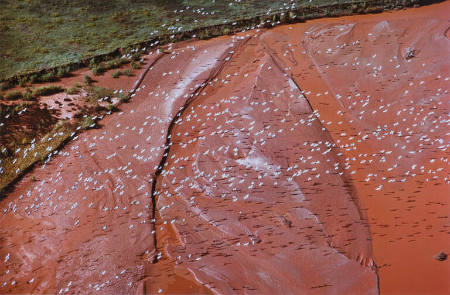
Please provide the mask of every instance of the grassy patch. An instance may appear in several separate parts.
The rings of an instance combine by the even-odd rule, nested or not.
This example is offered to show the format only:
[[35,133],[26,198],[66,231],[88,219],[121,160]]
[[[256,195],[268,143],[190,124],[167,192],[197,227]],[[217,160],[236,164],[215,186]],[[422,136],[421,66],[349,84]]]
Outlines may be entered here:
[[[77,123],[70,123],[67,121],[59,121],[54,117],[45,109],[40,109],[36,104],[28,104],[24,102],[14,105],[0,105],[0,118],[4,120],[4,124],[0,126],[0,194],[8,186],[16,181],[37,163],[46,163],[57,150],[79,131],[96,127],[96,120],[100,119],[97,115],[102,114],[106,109],[98,106],[100,101],[110,101],[109,98],[113,96],[113,91],[105,88],[94,86],[85,86],[84,89],[88,94],[84,99],[86,99],[86,104],[84,110],[84,115],[79,119]],[[27,88],[26,92],[42,95],[58,92],[64,90],[60,87],[56,86],[47,86],[38,88],[33,91]],[[110,103],[105,107],[108,112],[114,111],[115,107]],[[79,90],[79,85],[74,85],[73,86]]]
[[4,118],[7,116],[11,117],[20,112],[27,107],[26,106],[24,103],[23,103],[19,103],[21,104],[13,105],[0,105],[0,118]]
[[130,62],[129,59],[123,58],[116,58],[105,62],[105,68],[108,69],[113,69],[118,68],[122,65],[126,64]]
[[75,83],[73,87],[69,88],[68,88],[64,91],[68,94],[78,94],[80,90],[79,87],[78,83]]
[[70,138],[71,135],[74,130],[73,126],[66,122],[62,122],[55,125],[53,129],[39,139],[24,145],[14,150],[9,149],[5,146],[0,146],[0,156],[2,157],[0,175],[0,193],[9,185],[12,183],[22,175],[35,164],[39,162],[44,162],[50,155],[55,153],[54,151]]
[[[35,104],[28,104],[24,102],[14,105],[0,105],[0,117],[4,123],[0,128],[0,193],[5,190],[8,186],[16,181],[36,164],[48,162],[52,156],[58,154],[57,150],[72,138],[77,132],[97,127],[96,122],[106,110],[109,113],[115,111],[116,107],[110,102],[114,94],[113,90],[95,86],[84,86],[87,96],[79,97],[86,100],[83,109],[83,114],[75,124],[68,121],[59,121],[46,109],[41,109]],[[28,88],[24,91],[34,98],[38,95],[48,95],[64,90],[58,86],[46,86],[32,90]],[[108,102],[105,108],[99,106],[101,101]],[[74,89],[80,90],[79,85],[74,85]]]
[[91,68],[92,73],[97,76],[98,75],[99,75],[105,72],[106,70],[105,66],[101,63],[99,64],[98,64]]
[[82,128],[80,129],[85,129],[83,130],[94,128],[96,126],[96,122],[94,118],[94,116],[86,116],[81,120],[79,126]]
[[28,86],[23,93],[17,90],[8,92],[3,98],[5,100],[14,100],[23,99],[27,101],[31,101],[36,99],[37,97],[42,96],[47,96],[55,94],[64,91],[64,88],[55,85],[52,85],[48,86],[44,86],[37,88],[33,88],[33,90],[31,90]]
[[129,69],[127,69],[123,71],[123,74],[127,76],[132,76],[133,75]]
[[112,76],[114,78],[119,78],[121,74],[122,74],[120,70],[118,70],[114,72],[113,71]]
[[86,95],[85,99],[88,104],[88,105],[92,107],[98,111],[104,110],[104,108],[100,106],[100,102],[105,101],[110,101],[110,98],[114,96],[114,94],[112,90],[98,86],[86,86],[82,88],[87,92],[87,97]]
[[42,96],[47,96],[62,92],[64,91],[64,88],[63,88],[59,86],[52,85],[48,86],[44,86],[34,89],[32,93],[35,97]]
[[85,75],[83,79],[83,81],[86,85],[90,85],[92,84],[94,80],[88,75]]
[[[56,70],[52,70],[39,76],[37,76],[37,82],[45,83],[46,82],[54,82],[58,80],[60,78],[57,76],[57,72]],[[29,82],[33,83],[32,81]]]
[[108,112],[112,112],[116,110],[116,106],[115,108],[114,104],[110,103],[107,105],[106,104],[106,109]]
[[34,95],[32,90],[28,87],[27,87],[24,92],[23,95],[23,99],[27,101],[31,101],[36,99],[36,96]]
[[103,87],[97,86],[93,87],[88,89],[88,90],[92,96],[96,99],[104,98],[106,97],[110,97],[113,95],[113,91],[109,89]]
[[11,91],[9,92],[4,95],[4,99],[7,100],[17,100],[22,98],[23,96],[22,92],[18,91]]
[[10,81],[5,81],[1,83],[0,84],[0,90],[3,91],[7,90],[13,87],[14,87],[14,83],[13,83]]
[[119,93],[117,96],[119,99],[121,103],[127,103],[130,99],[130,95],[122,94],[124,93]]
[[[29,80],[42,81],[52,81],[67,74],[67,64],[71,64],[113,52],[119,48],[126,48],[134,44],[160,37],[169,42],[177,41],[172,36],[205,27],[237,22],[255,17],[266,18],[271,22],[283,21],[294,12],[304,16],[314,16],[333,15],[339,10],[341,14],[350,7],[353,12],[365,12],[376,7],[389,8],[405,6],[425,2],[409,0],[400,1],[394,0],[383,1],[331,0],[302,0],[282,1],[260,0],[231,1],[192,0],[154,1],[102,0],[93,1],[79,0],[50,0],[46,1],[36,0],[17,1],[13,0],[2,0],[0,12],[0,80],[22,73],[60,66],[56,71],[43,71]],[[139,52],[119,52],[136,62],[139,57]],[[199,38],[211,38],[210,32],[202,31]],[[232,33],[231,28],[225,28],[219,33],[223,34]],[[329,11],[314,9],[330,5]],[[104,68],[118,67],[112,63]],[[255,26],[250,23],[239,28]],[[95,69],[96,73],[100,74],[102,69]],[[349,5],[355,5],[354,9]]]
[[132,63],[130,64],[133,69],[139,69],[140,67],[141,66],[137,63],[133,61],[134,62],[130,62]]

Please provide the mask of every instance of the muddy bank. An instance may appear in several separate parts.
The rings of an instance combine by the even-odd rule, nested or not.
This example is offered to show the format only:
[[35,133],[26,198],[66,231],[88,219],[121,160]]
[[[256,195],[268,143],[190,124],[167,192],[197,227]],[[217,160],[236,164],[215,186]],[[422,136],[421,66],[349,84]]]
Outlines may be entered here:
[[[55,293],[66,289],[73,293],[93,292],[97,290],[106,294],[117,293],[127,293],[134,289],[144,275],[142,264],[153,250],[154,242],[152,220],[151,195],[152,177],[163,154],[167,126],[174,114],[198,82],[202,83],[220,60],[225,58],[233,44],[215,40],[204,46],[196,45],[197,49],[174,51],[173,55],[164,55],[147,74],[131,103],[123,105],[120,112],[101,121],[104,128],[92,130],[81,135],[64,149],[48,165],[34,171],[32,177],[25,177],[16,187],[15,191],[2,200],[1,232],[2,242],[0,251],[3,257],[8,257],[2,267],[3,278],[11,283],[2,287],[2,292],[27,293]],[[183,68],[166,77],[168,65],[172,65],[175,56]],[[172,89],[170,97],[163,89]],[[212,50],[209,56],[203,52],[208,49]],[[159,85],[152,82],[161,78]],[[149,93],[155,94],[150,100]]]
[[[299,88],[283,71],[261,42],[257,33],[235,54],[230,62],[215,79],[211,80],[192,104],[188,106],[171,131],[172,144],[166,166],[158,179],[156,196],[157,210],[163,222],[156,227],[161,253],[174,266],[173,275],[182,276],[187,270],[212,291],[225,294],[234,293],[308,293],[327,294],[331,292],[377,294],[377,281],[372,257],[368,230],[353,199],[356,198],[341,170],[334,170],[334,164],[339,163],[332,139],[322,127]],[[152,280],[147,288],[155,292],[159,289],[171,293],[162,280]],[[309,143],[329,144],[327,156],[322,155],[326,150],[311,152]],[[157,262],[151,267],[160,268]]]
[[383,14],[319,20],[267,30],[257,30],[205,41],[178,44],[164,54],[146,57],[155,60],[130,103],[121,105],[121,111],[102,120],[100,128],[81,134],[48,163],[20,181],[13,192],[0,201],[0,258],[0,293],[86,293],[119,294],[123,293],[202,294],[212,293],[267,294],[279,293],[294,294],[445,294],[449,287],[446,279],[450,272],[448,260],[440,261],[433,257],[441,251],[448,253],[448,182],[446,116],[448,112],[449,48],[446,13],[450,4],[443,4]]

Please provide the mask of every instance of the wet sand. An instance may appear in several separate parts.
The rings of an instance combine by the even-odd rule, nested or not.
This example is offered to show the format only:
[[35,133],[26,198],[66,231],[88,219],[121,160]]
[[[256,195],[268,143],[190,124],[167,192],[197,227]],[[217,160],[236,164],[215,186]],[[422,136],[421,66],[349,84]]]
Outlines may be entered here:
[[[83,133],[66,146],[46,165],[36,169],[17,184],[14,190],[0,201],[0,293],[203,294],[446,294],[450,288],[447,279],[450,274],[449,261],[437,261],[434,256],[441,252],[449,253],[448,212],[449,181],[447,115],[449,111],[449,77],[448,2],[429,6],[380,14],[317,20],[265,30],[256,30],[206,41],[183,42],[172,47],[165,53],[153,53],[145,58],[148,65],[152,64],[130,103],[120,105],[121,110],[100,121],[101,128]],[[136,77],[116,80],[105,76],[98,84],[127,89],[136,81]]]

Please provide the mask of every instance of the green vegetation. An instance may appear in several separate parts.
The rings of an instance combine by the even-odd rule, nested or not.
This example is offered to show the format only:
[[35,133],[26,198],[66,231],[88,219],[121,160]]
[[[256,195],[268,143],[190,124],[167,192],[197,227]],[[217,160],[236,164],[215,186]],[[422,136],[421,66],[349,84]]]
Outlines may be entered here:
[[105,72],[106,71],[103,65],[101,64],[97,65],[99,66],[94,67],[91,69],[93,74],[96,75],[96,76],[101,74]]
[[15,100],[19,99],[23,97],[23,94],[19,91],[11,91],[7,93],[6,93],[4,97],[5,100]]
[[104,65],[103,63],[96,63],[95,58],[91,60],[89,64],[89,67],[94,75],[99,75],[103,73],[107,70]]
[[63,90],[65,89],[59,86],[51,85],[49,86],[43,86],[33,90],[32,94],[36,97],[41,96],[46,96],[61,92],[65,91]]
[[132,76],[132,74],[130,70],[131,69],[127,69],[123,71],[123,74],[127,76]]
[[[78,130],[84,130],[96,127],[96,120],[100,117],[96,116],[106,111],[111,112],[117,109],[112,103],[108,103],[105,108],[99,106],[99,101],[108,101],[114,95],[113,90],[95,86],[85,86],[84,89],[88,94],[85,98],[86,104],[83,110],[84,115],[80,116],[78,123],[70,123],[67,121],[60,121],[55,117],[46,109],[41,109],[35,104],[30,104],[26,102],[22,102],[15,105],[4,105],[0,104],[0,118],[8,118],[3,125],[0,125],[0,193],[13,183],[36,164],[48,161],[52,154],[74,136]],[[56,86],[46,86],[31,90],[27,87],[24,93],[32,99],[39,95],[47,95],[62,91],[63,88]],[[74,85],[73,89],[80,90],[79,85]]]
[[[296,0],[288,1],[252,0],[241,1],[207,0],[140,1],[136,0],[98,0],[94,1],[80,0],[3,0],[0,6],[0,81],[21,73],[14,83],[21,84],[37,82],[55,81],[77,67],[76,63],[98,56],[114,53],[116,57],[127,53],[132,61],[139,60],[139,52],[115,51],[119,48],[128,48],[132,45],[148,41],[147,48],[156,38],[161,44],[190,38],[199,28],[210,27],[197,33],[200,38],[207,38],[220,34],[228,34],[237,29],[250,28],[267,20],[274,23],[280,22],[297,21],[307,18],[358,12],[368,12],[379,11],[385,8],[402,7],[426,2],[422,0],[359,1],[355,0]],[[117,62],[104,64],[105,69],[117,67]],[[94,75],[102,73],[103,67],[92,68]],[[20,76],[41,70],[40,72],[21,80]],[[4,90],[11,88],[7,84],[0,87]]]
[[57,80],[60,78],[57,76],[58,70],[51,70],[49,71],[44,73],[40,75],[36,75],[31,77],[29,80],[30,83],[40,82],[41,83],[58,81]]
[[121,74],[122,74],[120,70],[118,70],[114,72],[113,71],[112,76],[114,78],[119,78]]
[[13,83],[10,81],[5,81],[1,83],[0,84],[0,90],[2,91],[7,90],[13,87],[14,87],[14,83]]
[[23,92],[23,99],[27,101],[31,101],[36,99],[36,96],[34,95],[32,90],[28,87],[25,90],[24,94]]
[[115,108],[114,104],[111,103],[106,106],[106,110],[109,112],[115,111],[116,110],[116,106]]
[[61,66],[56,69],[56,76],[59,78],[67,77],[70,76],[70,70],[71,70],[69,66]]
[[28,142],[32,139],[27,137],[23,137],[21,144],[13,143],[13,147],[21,147],[16,149],[12,149],[5,146],[0,146],[0,158],[2,158],[1,166],[4,172],[0,178],[0,193],[9,185],[15,181],[21,175],[38,162],[42,162],[58,148],[69,139],[74,129],[73,126],[65,122],[61,122],[56,124],[51,131],[45,134],[33,143]]
[[11,117],[23,110],[26,106],[25,104],[21,103],[20,104],[14,105],[0,105],[0,118],[4,118],[7,115],[11,116]]
[[86,86],[82,88],[87,92],[87,96],[85,97],[86,103],[87,101],[89,105],[93,107],[98,111],[100,111],[104,109],[100,106],[100,102],[110,100],[108,99],[114,96],[113,90],[105,88],[98,86]]
[[133,69],[139,69],[140,67],[141,66],[137,63],[133,61],[134,62],[130,62],[132,63],[130,64]]
[[93,80],[89,75],[85,75],[84,78],[84,80],[83,80],[86,85],[91,85],[93,81]]
[[47,96],[55,94],[64,91],[64,88],[54,85],[50,85],[48,86],[44,86],[37,88],[33,88],[33,90],[31,90],[28,86],[23,93],[17,90],[12,91],[8,92],[5,96],[0,97],[0,99],[9,100],[14,100],[23,99],[28,101],[35,100],[37,97],[42,96]]
[[94,128],[96,123],[94,117],[92,116],[86,116],[81,120],[80,125],[80,127],[83,129],[89,129]]
[[[22,87],[24,87],[28,84],[38,83],[53,82],[57,81],[61,78],[70,76],[71,68],[70,66],[60,66],[52,69],[44,70],[27,75],[17,76],[15,82],[12,80],[7,80],[0,84],[1,89],[4,90],[14,87],[16,83],[17,84]],[[1,56],[0,59],[1,62]]]
[[65,90],[67,94],[78,94],[79,92],[79,87],[78,83],[76,83],[72,86],[74,87],[68,88]]
[[121,65],[126,64],[130,62],[129,59],[123,58],[114,58],[116,59],[109,60],[105,62],[105,68],[108,69],[112,69],[119,68]]
[[108,97],[112,97],[113,95],[113,91],[110,89],[105,88],[97,86],[94,87],[86,89],[88,90],[86,91],[90,92],[90,95],[94,96],[94,98],[98,100],[98,99]]
[[124,93],[119,93],[117,96],[119,99],[121,103],[125,103],[129,101],[130,100],[130,96],[128,95],[122,94]]

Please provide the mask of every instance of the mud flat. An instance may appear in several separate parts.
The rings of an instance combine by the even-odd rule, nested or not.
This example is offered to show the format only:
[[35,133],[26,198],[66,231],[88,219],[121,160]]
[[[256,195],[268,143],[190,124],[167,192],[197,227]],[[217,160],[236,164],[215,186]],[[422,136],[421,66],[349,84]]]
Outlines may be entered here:
[[[449,262],[440,262],[433,257],[441,251],[449,252],[448,212],[449,175],[448,162],[448,125],[450,64],[447,57],[450,52],[447,12],[450,8],[448,2],[438,5],[376,15],[339,18],[330,22],[311,21],[307,26],[281,27],[266,33],[265,41],[272,50],[284,54],[278,54],[298,84],[303,85],[312,106],[320,115],[320,119],[340,148],[345,165],[363,207],[369,218],[375,260],[377,264],[382,294],[446,294],[450,288],[445,278],[450,274]],[[301,44],[290,50],[289,42],[301,35]]]
[[447,281],[450,271],[448,260],[439,261],[433,257],[440,252],[449,253],[448,212],[448,145],[449,77],[448,2],[431,6],[373,15],[324,19],[267,30],[256,30],[209,40],[175,44],[163,53],[154,53],[146,58],[149,68],[130,102],[122,105],[120,111],[100,121],[101,128],[87,131],[65,146],[53,160],[25,177],[0,202],[0,293],[201,294],[446,294],[450,287]]

